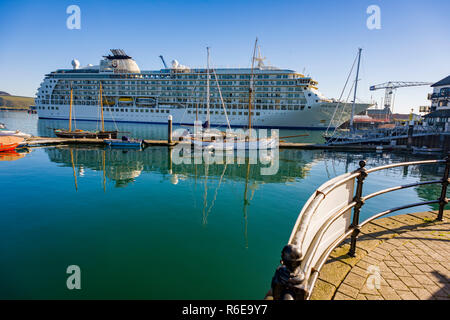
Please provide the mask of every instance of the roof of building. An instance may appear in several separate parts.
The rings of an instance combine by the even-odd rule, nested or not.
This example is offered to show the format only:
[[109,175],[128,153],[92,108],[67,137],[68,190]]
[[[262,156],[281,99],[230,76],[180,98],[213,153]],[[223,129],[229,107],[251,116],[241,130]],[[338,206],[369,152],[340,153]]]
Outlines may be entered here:
[[440,118],[450,117],[450,109],[442,109],[430,113],[424,116],[424,118],[431,118],[442,117]]
[[435,87],[447,85],[450,85],[450,76],[447,76],[447,77],[431,85],[431,87]]

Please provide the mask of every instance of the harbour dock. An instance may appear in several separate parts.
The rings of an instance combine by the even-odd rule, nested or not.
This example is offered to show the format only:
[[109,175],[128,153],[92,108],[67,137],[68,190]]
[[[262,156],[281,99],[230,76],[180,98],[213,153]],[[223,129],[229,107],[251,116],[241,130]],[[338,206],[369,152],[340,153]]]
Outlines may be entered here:
[[[370,145],[332,145],[310,143],[280,142],[278,147],[281,149],[314,150],[323,150],[327,149],[341,151],[339,150],[348,151],[373,151],[380,150],[380,146]],[[93,139],[81,138],[77,139],[69,138],[45,137],[32,137],[25,141],[27,147],[34,148],[32,147],[63,145],[83,145],[104,146],[107,144],[101,139]],[[142,141],[146,147],[150,146],[171,147],[181,143],[186,143],[186,142],[150,139],[146,139]],[[408,150],[406,146],[398,145],[383,146],[383,150],[396,151],[406,151]]]

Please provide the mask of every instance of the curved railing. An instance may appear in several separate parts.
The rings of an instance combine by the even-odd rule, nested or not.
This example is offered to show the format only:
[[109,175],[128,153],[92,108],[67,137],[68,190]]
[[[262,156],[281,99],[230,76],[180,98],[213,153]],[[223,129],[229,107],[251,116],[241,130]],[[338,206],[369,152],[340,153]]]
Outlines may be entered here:
[[[408,162],[387,165],[369,169],[365,169],[366,161],[359,161],[360,168],[353,172],[336,177],[320,186],[308,200],[302,209],[295,224],[287,245],[283,248],[281,264],[277,269],[272,280],[270,296],[275,299],[294,300],[309,299],[320,271],[332,251],[347,237],[351,237],[350,248],[348,255],[355,256],[357,238],[361,228],[373,220],[393,212],[422,205],[439,204],[438,220],[442,220],[444,209],[448,202],[446,195],[449,182],[450,156],[447,156],[445,160],[432,160]],[[387,188],[364,196],[362,195],[364,181],[369,174],[382,170],[413,165],[428,165],[430,164],[441,164],[445,166],[444,174],[442,179],[414,183]],[[393,191],[429,184],[441,184],[442,188],[440,198],[436,200],[414,203],[386,210],[376,214],[360,223],[360,211],[366,200]]]

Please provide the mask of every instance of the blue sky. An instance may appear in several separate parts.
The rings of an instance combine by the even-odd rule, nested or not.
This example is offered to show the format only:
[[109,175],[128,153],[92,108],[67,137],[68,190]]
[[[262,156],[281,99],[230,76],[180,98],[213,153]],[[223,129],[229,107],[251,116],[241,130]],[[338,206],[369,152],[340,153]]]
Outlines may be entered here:
[[[102,55],[107,54],[110,48],[122,48],[135,59],[143,70],[162,68],[158,55],[163,54],[167,62],[175,59],[187,66],[203,66],[206,60],[206,45],[211,47],[211,59],[214,66],[250,66],[254,37],[258,36],[262,52],[271,65],[305,72],[319,82],[319,90],[329,98],[339,96],[358,47],[363,47],[363,54],[358,95],[359,99],[381,101],[384,91],[369,92],[369,86],[391,80],[436,82],[450,74],[450,25],[448,17],[450,0],[406,0],[292,1],[236,1],[232,0],[222,1],[122,1],[114,0],[82,1],[48,0],[32,1],[18,0],[10,1],[0,0],[0,90],[19,95],[33,96],[45,74],[56,69],[70,67],[71,59],[76,58],[84,65],[98,63]],[[395,98],[395,112],[408,112],[412,108],[429,104],[425,98],[431,87],[400,88]],[[81,30],[69,30],[66,26],[66,8],[74,3],[81,8]],[[367,7],[374,4],[381,8],[381,30],[370,30],[366,27]]]

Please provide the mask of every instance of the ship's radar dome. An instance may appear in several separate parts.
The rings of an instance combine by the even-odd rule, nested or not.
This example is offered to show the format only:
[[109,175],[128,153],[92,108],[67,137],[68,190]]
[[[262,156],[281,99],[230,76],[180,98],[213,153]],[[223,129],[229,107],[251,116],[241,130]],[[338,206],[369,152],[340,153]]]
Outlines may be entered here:
[[77,59],[73,59],[71,63],[73,67],[73,69],[78,69],[80,65],[80,63]]
[[136,62],[121,49],[111,49],[112,55],[104,56],[105,59],[101,60],[99,68],[100,72],[128,73],[140,73],[140,70]]
[[175,70],[179,65],[179,62],[176,60],[172,60],[172,66]]

